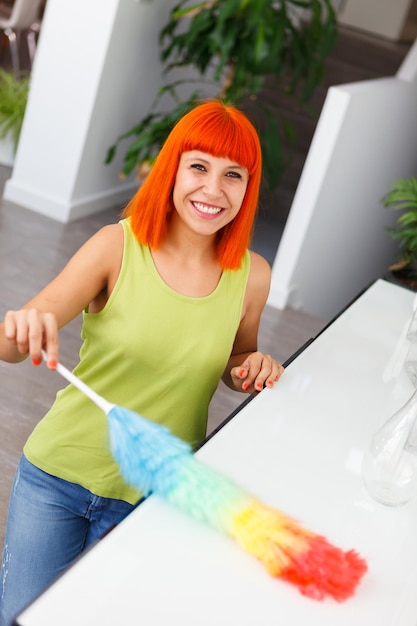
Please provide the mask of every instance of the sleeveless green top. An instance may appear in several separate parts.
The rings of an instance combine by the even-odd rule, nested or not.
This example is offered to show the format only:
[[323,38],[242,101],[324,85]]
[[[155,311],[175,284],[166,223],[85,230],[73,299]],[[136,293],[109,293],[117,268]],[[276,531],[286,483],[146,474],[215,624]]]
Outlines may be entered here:
[[[167,426],[176,436],[194,445],[205,437],[209,404],[230,356],[239,324],[251,259],[247,250],[240,270],[224,270],[215,290],[209,296],[198,298],[187,297],[172,290],[161,278],[154,264],[149,248],[140,244],[132,233],[128,220],[121,220],[124,231],[124,248],[121,270],[114,289],[102,311],[93,315],[84,311],[81,335],[83,342],[80,352],[80,361],[74,370],[75,374],[111,403],[134,410],[149,419]],[[25,445],[24,452],[29,461],[45,472],[82,486],[99,496],[120,499],[134,504],[141,495],[125,484],[109,451],[106,415],[73,386],[69,385],[58,393],[51,408],[35,429]]]

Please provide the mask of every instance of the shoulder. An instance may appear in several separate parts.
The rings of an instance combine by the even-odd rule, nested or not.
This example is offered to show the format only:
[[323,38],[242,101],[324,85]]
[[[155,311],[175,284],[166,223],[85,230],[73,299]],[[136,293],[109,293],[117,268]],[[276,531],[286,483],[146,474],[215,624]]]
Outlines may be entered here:
[[114,223],[101,227],[92,238],[103,244],[118,245],[123,242],[124,238],[124,229],[121,223]]
[[269,263],[264,257],[257,253],[251,250],[249,250],[250,259],[251,263],[251,271],[259,272],[267,275],[271,275],[271,268]]
[[250,257],[250,268],[249,272],[248,285],[252,283],[256,286],[269,290],[271,278],[271,268],[267,260],[259,254],[253,251],[249,251]]
[[89,312],[98,312],[103,308],[115,285],[121,269],[123,257],[124,245],[124,233],[121,224],[111,224],[101,228],[88,240],[73,259],[73,262],[78,263],[78,274],[83,277],[89,276],[89,282],[94,285],[92,297],[88,299],[89,307]]
[[101,228],[86,242],[85,247],[87,247],[90,254],[96,254],[103,258],[103,260],[108,259],[110,262],[113,255],[118,256],[123,253],[124,237],[124,232],[122,226],[119,224],[110,224]]
[[123,229],[120,224],[110,224],[99,229],[95,234],[90,237],[72,258],[67,266],[72,267],[79,267],[80,271],[87,270],[107,279],[112,274],[119,269],[123,255],[124,239]]
[[124,247],[124,230],[120,222],[102,227],[96,234],[97,238],[97,245],[100,249],[100,256],[103,260],[105,266],[107,266],[110,276],[117,276],[120,270],[123,257]]
[[246,288],[243,312],[243,315],[247,315],[250,310],[254,311],[257,315],[262,310],[268,298],[271,280],[271,267],[264,257],[252,251],[249,251],[250,257],[250,269]]

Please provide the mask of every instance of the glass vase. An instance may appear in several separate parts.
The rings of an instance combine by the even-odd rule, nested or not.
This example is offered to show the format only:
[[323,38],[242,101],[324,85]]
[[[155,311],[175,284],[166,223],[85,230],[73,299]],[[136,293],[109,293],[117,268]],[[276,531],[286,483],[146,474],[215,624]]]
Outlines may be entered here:
[[397,506],[405,504],[417,495],[417,389],[411,397],[373,436],[370,446],[363,459],[362,470],[363,481],[370,495],[377,501],[390,506]]

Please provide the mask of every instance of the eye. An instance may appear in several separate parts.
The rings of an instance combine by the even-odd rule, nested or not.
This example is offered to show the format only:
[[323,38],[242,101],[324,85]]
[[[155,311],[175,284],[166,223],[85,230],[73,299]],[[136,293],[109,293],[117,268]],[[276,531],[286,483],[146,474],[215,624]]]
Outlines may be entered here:
[[193,169],[196,169],[200,171],[206,171],[206,169],[204,165],[200,163],[192,163],[190,167]]
[[231,178],[242,179],[242,175],[237,171],[229,171],[226,175],[226,176]]

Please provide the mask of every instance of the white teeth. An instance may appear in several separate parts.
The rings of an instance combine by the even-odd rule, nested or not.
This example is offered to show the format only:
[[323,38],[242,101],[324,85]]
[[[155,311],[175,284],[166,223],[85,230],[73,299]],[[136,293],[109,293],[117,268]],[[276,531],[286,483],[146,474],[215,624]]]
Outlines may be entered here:
[[220,207],[216,207],[208,206],[204,204],[198,202],[194,202],[194,206],[201,212],[208,214],[216,214],[220,213],[222,209]]

